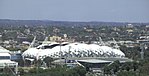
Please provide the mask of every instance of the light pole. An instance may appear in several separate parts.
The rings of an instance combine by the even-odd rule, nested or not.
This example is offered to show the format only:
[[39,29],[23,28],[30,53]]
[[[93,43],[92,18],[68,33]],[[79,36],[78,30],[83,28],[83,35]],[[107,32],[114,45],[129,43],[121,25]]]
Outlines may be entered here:
[[144,48],[145,50],[144,46],[145,48],[144,44],[142,44],[140,45],[141,53],[140,51],[141,57],[142,61],[144,58]]
[[62,41],[60,39],[60,58],[62,58],[61,46]]
[[66,53],[65,64],[67,64],[67,58],[71,57],[70,56],[70,52],[71,46],[69,46],[68,51],[67,55]]

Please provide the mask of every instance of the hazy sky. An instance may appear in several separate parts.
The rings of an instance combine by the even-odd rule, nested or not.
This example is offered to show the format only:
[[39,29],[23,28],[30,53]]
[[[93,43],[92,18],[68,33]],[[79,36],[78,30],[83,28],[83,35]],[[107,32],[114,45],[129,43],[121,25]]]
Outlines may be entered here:
[[0,0],[0,19],[15,19],[36,20],[51,20],[70,21],[108,21],[113,22],[111,21],[118,22],[149,22],[149,0]]

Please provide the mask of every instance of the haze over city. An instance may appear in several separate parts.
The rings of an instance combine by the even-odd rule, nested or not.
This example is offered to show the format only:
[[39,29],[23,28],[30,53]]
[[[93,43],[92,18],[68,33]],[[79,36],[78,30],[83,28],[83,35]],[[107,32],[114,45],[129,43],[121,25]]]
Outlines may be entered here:
[[115,22],[149,22],[149,14],[148,16],[149,11],[148,9],[149,5],[149,1],[147,0],[43,0],[45,1],[41,0],[1,0],[0,3],[0,19],[7,19],[26,20],[46,20],[65,21],[96,21]]

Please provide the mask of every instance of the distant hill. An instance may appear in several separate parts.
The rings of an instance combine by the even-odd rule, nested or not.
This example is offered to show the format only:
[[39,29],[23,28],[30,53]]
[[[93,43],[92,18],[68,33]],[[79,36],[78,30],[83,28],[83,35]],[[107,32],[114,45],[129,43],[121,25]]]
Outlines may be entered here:
[[[64,21],[59,21],[45,20],[16,20],[4,19],[0,19],[0,26],[5,26],[9,25],[18,26],[23,25],[36,26],[40,25],[45,26],[50,26],[48,25],[57,26],[124,26],[125,25],[130,24],[130,23],[127,22],[96,22],[98,21],[92,22],[78,22]],[[134,26],[143,25],[149,25],[149,23],[132,23],[131,24],[133,24]]]

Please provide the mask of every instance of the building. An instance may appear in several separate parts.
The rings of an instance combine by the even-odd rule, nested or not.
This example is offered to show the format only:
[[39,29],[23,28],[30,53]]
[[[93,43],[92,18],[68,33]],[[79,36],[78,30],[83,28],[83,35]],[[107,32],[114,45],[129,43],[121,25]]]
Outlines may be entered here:
[[50,36],[50,41],[56,42],[54,41],[60,41],[62,38],[58,36],[52,36],[51,38]]
[[18,63],[13,61],[11,61],[11,58],[10,51],[0,46],[0,69],[2,73],[4,69],[5,68],[9,68],[9,69],[13,74],[17,74],[18,68]]

